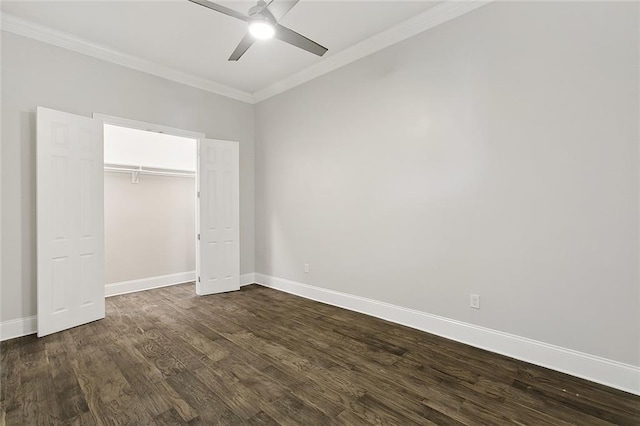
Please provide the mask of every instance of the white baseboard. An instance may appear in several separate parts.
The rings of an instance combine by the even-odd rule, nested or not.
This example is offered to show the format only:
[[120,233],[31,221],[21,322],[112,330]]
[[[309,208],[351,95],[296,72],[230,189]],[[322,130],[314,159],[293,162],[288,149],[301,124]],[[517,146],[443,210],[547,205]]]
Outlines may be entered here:
[[28,317],[11,320],[0,323],[0,341],[2,341],[37,333],[37,317],[35,316]]
[[577,351],[490,329],[378,301],[279,278],[256,273],[255,278],[258,284],[324,303],[369,315],[507,356],[582,378],[635,394],[640,396],[640,367],[634,366]]
[[240,287],[241,287],[255,283],[255,273],[246,273],[248,274],[244,274],[240,275]]
[[197,272],[192,271],[178,273],[139,279],[114,283],[106,284],[105,289],[105,296],[108,297],[146,290],[195,281]]

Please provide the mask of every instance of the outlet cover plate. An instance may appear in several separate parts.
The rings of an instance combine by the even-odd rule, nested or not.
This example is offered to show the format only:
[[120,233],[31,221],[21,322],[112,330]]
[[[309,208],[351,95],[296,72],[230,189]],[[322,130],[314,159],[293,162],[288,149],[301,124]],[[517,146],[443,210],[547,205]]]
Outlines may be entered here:
[[480,296],[476,294],[470,294],[470,307],[476,309],[480,309]]

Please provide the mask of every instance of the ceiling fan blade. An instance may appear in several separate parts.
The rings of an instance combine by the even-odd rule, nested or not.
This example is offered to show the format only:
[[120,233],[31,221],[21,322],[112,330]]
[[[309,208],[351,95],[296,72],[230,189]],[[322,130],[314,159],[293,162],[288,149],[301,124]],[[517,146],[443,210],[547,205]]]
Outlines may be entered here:
[[288,13],[290,9],[297,4],[299,0],[271,0],[267,6],[267,8],[275,18],[278,21]]
[[323,56],[328,50],[328,49],[292,30],[277,23],[274,37],[280,40],[297,47],[319,56]]
[[247,51],[250,46],[254,43],[255,39],[251,34],[247,32],[234,51],[231,55],[228,60],[231,61],[238,61],[243,54]]
[[249,16],[235,10],[212,2],[207,0],[188,0],[191,2],[232,17],[248,22],[249,20]]

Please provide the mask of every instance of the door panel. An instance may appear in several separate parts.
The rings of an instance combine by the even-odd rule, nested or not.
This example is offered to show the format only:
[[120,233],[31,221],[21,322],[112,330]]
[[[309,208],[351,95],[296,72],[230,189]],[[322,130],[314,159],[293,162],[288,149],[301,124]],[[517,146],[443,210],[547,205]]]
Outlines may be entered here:
[[239,290],[239,159],[237,142],[200,139],[198,151],[198,228],[199,238],[197,246],[197,279],[196,292],[200,295],[211,294],[235,290]]
[[93,119],[39,107],[37,111],[37,270],[38,336],[43,336],[102,318],[105,314],[104,281],[103,131],[101,122]]

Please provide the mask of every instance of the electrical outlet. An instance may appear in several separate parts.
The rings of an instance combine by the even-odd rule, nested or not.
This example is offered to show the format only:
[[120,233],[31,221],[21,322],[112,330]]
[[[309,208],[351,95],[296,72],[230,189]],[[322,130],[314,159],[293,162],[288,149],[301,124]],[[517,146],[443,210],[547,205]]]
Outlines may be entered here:
[[470,294],[470,307],[476,309],[480,309],[480,296],[476,294]]
[[305,263],[304,266],[304,271],[305,273],[309,273],[310,271],[310,265]]

